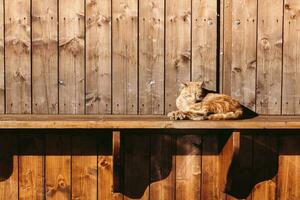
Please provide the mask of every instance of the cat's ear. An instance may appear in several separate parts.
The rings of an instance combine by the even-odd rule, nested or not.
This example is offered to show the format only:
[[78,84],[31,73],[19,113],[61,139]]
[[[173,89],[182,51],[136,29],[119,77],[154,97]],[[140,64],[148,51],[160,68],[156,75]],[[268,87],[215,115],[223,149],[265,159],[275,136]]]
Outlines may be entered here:
[[205,82],[203,81],[204,82],[200,82],[200,86],[201,88],[205,88],[206,86]]
[[183,81],[180,82],[180,87],[183,88],[187,87],[188,85],[188,83]]

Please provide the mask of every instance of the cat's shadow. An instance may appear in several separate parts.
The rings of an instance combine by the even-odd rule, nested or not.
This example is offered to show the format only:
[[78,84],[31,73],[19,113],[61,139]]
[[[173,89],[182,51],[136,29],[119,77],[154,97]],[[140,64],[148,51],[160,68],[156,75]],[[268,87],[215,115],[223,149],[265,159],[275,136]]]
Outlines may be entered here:
[[[200,130],[182,131],[163,131],[159,132],[156,130],[135,130],[133,131],[125,131],[123,136],[124,160],[124,183],[122,189],[122,193],[131,198],[141,198],[151,183],[162,181],[168,178],[176,165],[176,156],[182,157],[193,155],[198,155],[200,160],[203,156],[215,155],[219,156],[221,151],[229,136],[231,131]],[[111,142],[112,137],[109,130],[98,130],[97,135],[93,131],[57,130],[3,130],[6,134],[0,136],[0,173],[1,181],[7,180],[11,175],[13,171],[13,155],[72,155],[76,155],[76,146],[71,145],[72,150],[69,148],[56,148],[60,145],[51,145],[45,153],[45,138],[51,138],[57,135],[62,143],[70,138],[70,135],[84,138],[89,137],[96,138],[98,149],[88,144],[84,145],[85,150],[80,152],[80,155],[112,155]],[[270,179],[276,175],[278,168],[278,157],[277,146],[278,144],[276,134],[270,134],[263,131],[256,135],[251,134],[246,132],[242,137],[241,154],[237,163],[232,168],[228,178],[230,178],[230,186],[227,192],[239,198],[248,196],[255,184],[265,180]],[[297,151],[292,153],[300,154],[300,146]],[[218,163],[210,163],[218,166]],[[85,143],[83,138],[80,142]],[[202,175],[206,173],[200,173]]]

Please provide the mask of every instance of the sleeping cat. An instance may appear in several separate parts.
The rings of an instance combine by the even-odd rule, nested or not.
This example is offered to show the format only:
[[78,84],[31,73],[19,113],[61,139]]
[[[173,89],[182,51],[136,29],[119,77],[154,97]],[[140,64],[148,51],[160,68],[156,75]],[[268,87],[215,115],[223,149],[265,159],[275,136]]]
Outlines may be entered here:
[[220,120],[237,119],[242,117],[243,113],[243,109],[239,102],[229,96],[222,94],[212,93],[208,92],[205,88],[205,84],[200,82],[191,82],[189,83],[182,83],[182,88],[181,92],[179,96],[176,100],[176,105],[178,110],[168,113],[168,117],[173,120],[182,120],[186,119],[197,120]]

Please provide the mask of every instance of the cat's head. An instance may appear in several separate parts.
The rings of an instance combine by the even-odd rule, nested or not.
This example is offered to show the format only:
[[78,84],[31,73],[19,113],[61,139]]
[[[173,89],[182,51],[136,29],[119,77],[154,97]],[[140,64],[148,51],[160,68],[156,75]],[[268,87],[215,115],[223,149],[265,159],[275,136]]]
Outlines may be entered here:
[[205,83],[203,82],[185,82],[181,83],[181,94],[179,94],[187,100],[191,102],[198,102],[202,101],[202,100],[205,96],[206,95],[205,90]]

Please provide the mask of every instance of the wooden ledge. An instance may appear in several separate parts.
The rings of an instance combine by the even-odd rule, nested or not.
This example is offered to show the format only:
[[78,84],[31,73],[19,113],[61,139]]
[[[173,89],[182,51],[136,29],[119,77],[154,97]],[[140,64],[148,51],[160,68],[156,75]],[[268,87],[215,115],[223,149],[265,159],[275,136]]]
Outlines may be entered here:
[[171,121],[165,116],[134,115],[130,116],[126,115],[109,115],[105,116],[91,115],[0,115],[0,129],[76,129],[74,128],[83,129],[99,129],[103,128],[108,129],[141,129],[139,128],[148,129],[300,129],[300,116],[261,116],[249,119],[226,121]]

